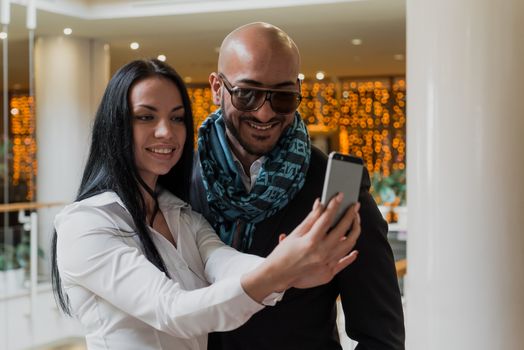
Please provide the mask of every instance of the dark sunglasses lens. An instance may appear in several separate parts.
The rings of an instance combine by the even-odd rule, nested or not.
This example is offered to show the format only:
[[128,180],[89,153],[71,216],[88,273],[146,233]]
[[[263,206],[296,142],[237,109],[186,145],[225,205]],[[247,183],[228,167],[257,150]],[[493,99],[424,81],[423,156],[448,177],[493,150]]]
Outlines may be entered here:
[[263,104],[265,97],[266,92],[245,88],[236,89],[232,95],[232,102],[235,108],[244,111],[251,111],[255,110],[259,108],[261,104]]
[[286,114],[291,113],[295,111],[299,105],[301,100],[300,95],[295,93],[287,92],[273,92],[271,96],[271,106],[275,112],[280,113]]

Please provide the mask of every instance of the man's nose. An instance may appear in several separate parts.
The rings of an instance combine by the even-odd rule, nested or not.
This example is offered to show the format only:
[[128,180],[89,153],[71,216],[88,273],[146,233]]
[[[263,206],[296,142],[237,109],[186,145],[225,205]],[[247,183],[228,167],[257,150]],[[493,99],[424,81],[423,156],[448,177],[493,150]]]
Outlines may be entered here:
[[272,108],[269,99],[266,99],[261,107],[256,111],[252,112],[255,117],[261,122],[264,123],[268,122],[275,117],[275,113]]

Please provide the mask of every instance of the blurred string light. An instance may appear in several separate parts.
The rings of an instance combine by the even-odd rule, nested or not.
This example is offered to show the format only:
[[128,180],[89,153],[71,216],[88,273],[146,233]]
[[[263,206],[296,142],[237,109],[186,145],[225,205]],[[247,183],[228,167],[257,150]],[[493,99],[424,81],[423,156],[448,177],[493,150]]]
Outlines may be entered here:
[[[318,126],[322,129],[335,131],[338,136],[338,151],[362,157],[369,172],[389,176],[394,170],[404,170],[406,166],[406,85],[404,78],[365,79],[342,79],[335,82],[310,80],[302,82],[302,92],[303,98],[299,111],[306,124]],[[26,200],[33,200],[35,193],[34,179],[37,171],[36,150],[36,143],[31,113],[33,100],[30,96],[18,95],[10,98],[10,132],[12,136],[13,149],[12,184],[16,186],[26,184]],[[212,93],[207,84],[189,86],[188,90],[194,115],[195,138],[204,119],[218,108],[212,101]]]
[[133,42],[130,44],[130,48],[133,50],[137,50],[140,46],[138,42]]
[[33,98],[26,95],[18,95],[10,98],[10,109],[11,115],[10,126],[10,130],[12,137],[12,186],[18,186],[24,184],[26,189],[25,199],[29,201],[34,200],[35,194],[35,178],[37,171],[36,149],[37,151],[33,118],[31,111],[33,110]]
[[192,109],[194,121],[194,126],[195,148],[196,146],[196,141],[198,134],[198,130],[203,122],[211,112],[212,113],[219,107],[212,102],[212,93],[209,87],[205,86],[206,87],[188,87],[188,93],[190,97],[192,104]]
[[[356,155],[363,158],[369,172],[389,176],[394,170],[404,170],[406,166],[406,85],[404,78],[365,79],[342,79],[336,82],[310,80],[302,83],[303,100],[298,109],[306,124],[320,126],[326,130],[335,130],[338,135],[338,151]],[[36,142],[34,136],[34,128],[31,123],[31,105],[33,101],[29,96],[18,95],[11,98],[9,109],[11,113],[10,128],[13,145],[13,167],[12,184],[17,186],[25,183],[27,190],[26,199],[34,200],[35,186],[33,179],[37,172],[36,151]],[[202,121],[218,107],[212,103],[212,92],[206,84],[189,86],[188,90],[194,112],[195,138]]]
[[165,62],[167,58],[166,57],[165,55],[161,54],[157,56],[157,59],[163,62]]
[[72,30],[71,28],[64,28],[63,31],[64,34],[67,35],[71,35],[73,31]]

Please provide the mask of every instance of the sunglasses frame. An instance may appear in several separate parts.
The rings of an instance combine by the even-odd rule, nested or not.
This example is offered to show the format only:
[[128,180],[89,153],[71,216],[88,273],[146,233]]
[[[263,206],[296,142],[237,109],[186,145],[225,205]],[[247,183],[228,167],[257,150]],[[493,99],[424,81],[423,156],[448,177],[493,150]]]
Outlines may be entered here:
[[[244,112],[251,112],[259,110],[265,103],[268,99],[271,107],[271,108],[275,113],[286,114],[292,113],[292,111],[285,113],[277,111],[274,109],[271,98],[274,93],[286,93],[294,95],[297,98],[298,102],[294,110],[295,111],[297,110],[302,100],[301,89],[301,83],[300,79],[297,79],[299,87],[299,91],[295,91],[282,89],[270,89],[250,86],[246,87],[233,86],[228,80],[222,73],[218,73],[218,77],[222,80],[224,86],[230,95],[231,100],[231,104],[237,109]],[[265,92],[265,96],[261,104],[257,108],[249,109],[242,109],[237,107],[233,101],[233,94],[240,89],[254,90],[256,91]]]

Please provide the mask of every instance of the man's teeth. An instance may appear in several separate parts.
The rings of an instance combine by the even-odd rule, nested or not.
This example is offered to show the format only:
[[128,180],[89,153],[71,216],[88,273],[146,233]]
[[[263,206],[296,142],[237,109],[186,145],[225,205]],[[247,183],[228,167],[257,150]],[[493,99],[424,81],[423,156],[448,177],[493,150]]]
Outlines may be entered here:
[[151,148],[150,151],[154,153],[167,154],[172,152],[174,150],[170,148]]
[[268,124],[262,125],[253,123],[249,123],[249,125],[253,128],[257,129],[258,130],[267,130],[274,126],[276,124]]

